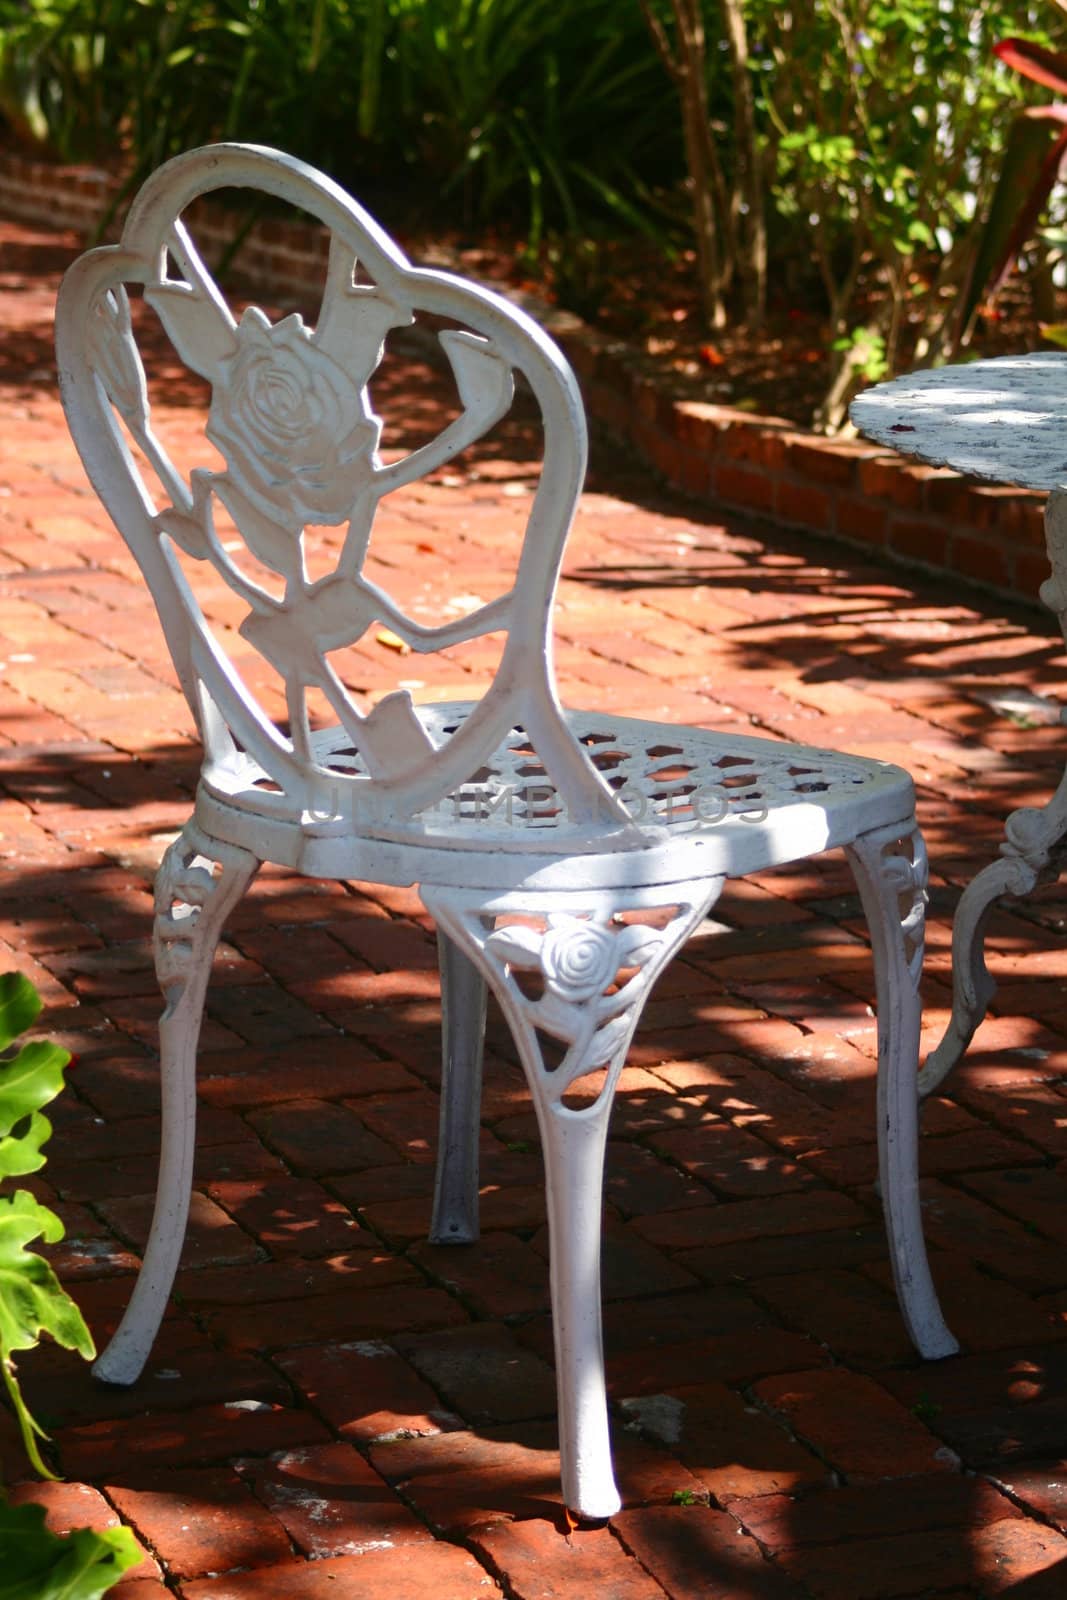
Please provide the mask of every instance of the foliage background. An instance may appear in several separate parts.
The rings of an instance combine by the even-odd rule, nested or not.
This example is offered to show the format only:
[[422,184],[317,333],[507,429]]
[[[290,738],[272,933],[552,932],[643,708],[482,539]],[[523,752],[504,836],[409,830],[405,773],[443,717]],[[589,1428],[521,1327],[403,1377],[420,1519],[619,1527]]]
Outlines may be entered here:
[[723,280],[704,304],[722,326],[758,325],[764,300],[750,288],[765,270],[771,318],[798,304],[824,318],[827,361],[822,420],[832,426],[856,380],[952,350],[954,299],[968,269],[1012,119],[1023,100],[1043,95],[1000,65],[991,47],[1009,33],[1054,43],[1065,19],[1049,0],[1026,6],[999,0],[570,0],[0,0],[0,109],[12,134],[63,159],[125,165],[133,183],[169,154],[218,137],[267,142],[304,156],[358,192],[394,227],[408,217],[514,229],[528,262],[552,262],[562,296],[593,316],[618,239],[644,240],[648,295],[656,297],[656,265],[691,252],[696,207],[684,118],[696,81],[673,75],[654,33],[677,53],[694,27],[700,30],[699,79],[706,102],[709,167],[702,174]]

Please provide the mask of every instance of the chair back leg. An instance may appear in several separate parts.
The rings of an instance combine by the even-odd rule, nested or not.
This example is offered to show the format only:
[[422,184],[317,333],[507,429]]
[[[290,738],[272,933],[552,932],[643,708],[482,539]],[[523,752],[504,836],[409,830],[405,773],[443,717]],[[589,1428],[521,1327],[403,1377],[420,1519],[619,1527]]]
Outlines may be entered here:
[[479,1238],[479,1162],[480,1110],[487,995],[486,982],[473,961],[443,930],[437,930],[442,1004],[442,1074],[439,1139],[430,1241],[437,1244],[470,1243]]

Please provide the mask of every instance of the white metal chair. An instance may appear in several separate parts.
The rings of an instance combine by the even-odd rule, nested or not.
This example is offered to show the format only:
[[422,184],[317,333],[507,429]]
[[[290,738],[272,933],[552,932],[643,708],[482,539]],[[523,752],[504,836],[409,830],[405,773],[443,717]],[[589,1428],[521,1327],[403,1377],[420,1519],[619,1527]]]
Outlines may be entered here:
[[[223,922],[264,860],[324,878],[417,886],[439,929],[444,1022],[441,1152],[432,1237],[454,1242],[476,1238],[478,1102],[486,983],[494,990],[512,1029],[538,1114],[546,1168],[564,1499],[577,1514],[603,1518],[620,1505],[612,1473],[602,1361],[599,1280],[602,1164],[614,1087],[652,982],[713,905],[725,879],[841,846],[849,853],[871,929],[879,1000],[878,1143],[891,1258],[903,1317],[921,1354],[940,1358],[957,1348],[941,1317],[926,1261],[917,1190],[916,1086],[926,863],[908,774],[879,762],[754,738],[561,709],[554,686],[549,629],[559,562],[584,478],[587,436],[577,383],[557,348],[530,318],[498,296],[440,271],[419,270],[340,187],[296,160],[255,146],[224,145],[195,150],[164,165],[133,201],[120,244],[91,250],[70,268],[59,298],[56,333],[64,406],[88,475],[143,570],[206,749],[193,817],[165,855],[156,884],[155,952],[166,1008],[162,1019],[163,1129],[158,1198],[145,1260],[124,1320],[94,1370],[107,1382],[132,1384],[149,1355],[182,1250],[193,1164],[196,1047],[211,960]],[[511,408],[514,371],[524,375],[542,412],[545,455],[513,588],[464,618],[427,627],[409,618],[362,570],[378,502],[477,440]],[[195,198],[225,185],[255,188],[320,218],[332,238],[316,325],[248,310],[236,322],[181,219]],[[343,682],[335,654],[382,624],[421,653],[497,631],[507,634],[494,682],[480,703],[416,706],[402,689],[361,711]],[[427,444],[383,465],[367,384],[382,358],[385,333],[420,312],[448,320],[440,341],[455,378],[461,413]],[[125,285],[139,287],[182,359],[212,387],[206,435],[226,463],[180,473],[156,437]],[[239,631],[284,679],[288,732],[250,694],[196,599],[196,573],[226,584],[247,608]],[[305,540],[322,527],[341,529],[335,570],[312,581],[305,565]],[[313,689],[332,707],[333,725],[313,728],[307,698]],[[215,524],[220,506],[241,533],[243,552]]]

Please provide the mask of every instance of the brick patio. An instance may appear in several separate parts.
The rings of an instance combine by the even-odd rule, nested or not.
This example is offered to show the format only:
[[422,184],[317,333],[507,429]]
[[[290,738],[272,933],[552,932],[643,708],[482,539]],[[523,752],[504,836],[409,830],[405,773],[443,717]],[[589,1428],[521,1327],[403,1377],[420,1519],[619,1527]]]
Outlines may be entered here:
[[[873,1600],[880,1596],[1060,1600],[1067,1579],[1067,890],[995,917],[990,960],[1002,988],[966,1062],[927,1112],[923,1159],[934,1272],[963,1356],[924,1368],[913,1359],[892,1296],[873,1180],[874,1019],[865,925],[842,857],[733,884],[715,911],[726,931],[694,940],[657,989],[622,1083],[610,1145],[605,1260],[606,1332],[623,1512],[607,1526],[567,1530],[557,1494],[543,1211],[534,1114],[499,1018],[491,1019],[483,1146],[483,1242],[463,1251],[426,1245],[436,1114],[438,998],[433,938],[414,892],[319,884],[267,868],[234,918],[218,960],[202,1045],[199,1183],[179,1291],[144,1382],[131,1393],[97,1387],[80,1361],[42,1349],[21,1366],[67,1482],[18,1490],[46,1502],[59,1528],[122,1517],[142,1539],[146,1558],[116,1600],[662,1600]],[[52,1257],[103,1342],[125,1304],[149,1212],[157,1139],[150,881],[162,850],[189,813],[198,755],[152,609],[131,560],[85,485],[57,405],[50,351],[51,302],[72,238],[9,224],[0,229],[0,564],[0,933],[3,961],[40,985],[49,1029],[77,1055],[39,1192],[64,1214],[69,1236]],[[1046,617],[870,562],[831,544],[693,510],[603,450],[570,549],[558,610],[559,670],[569,703],[792,737],[900,761],[915,773],[933,870],[926,1029],[932,1045],[947,1017],[950,916],[960,885],[993,855],[1007,809],[1045,800],[1063,768],[1063,649]],[[391,589],[409,608],[496,591],[526,509],[531,470],[530,428],[520,417],[474,462],[391,500],[377,559]],[[372,697],[405,680],[419,697],[470,696],[487,672],[485,642],[450,651],[440,678],[370,637],[356,651],[359,685]],[[439,375],[414,361],[383,395],[386,414],[411,417],[414,436],[442,401]],[[161,429],[176,447],[196,434],[188,393],[157,403]],[[24,1472],[8,1432],[2,1442],[9,1476]]]

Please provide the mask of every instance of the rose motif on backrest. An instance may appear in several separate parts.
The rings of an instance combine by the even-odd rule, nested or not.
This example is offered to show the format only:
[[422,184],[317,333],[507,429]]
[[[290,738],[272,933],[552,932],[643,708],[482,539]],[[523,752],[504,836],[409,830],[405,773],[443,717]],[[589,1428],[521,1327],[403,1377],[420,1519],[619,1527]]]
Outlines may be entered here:
[[237,329],[235,351],[221,363],[214,385],[206,433],[225,457],[231,478],[261,512],[275,522],[296,529],[312,524],[334,525],[348,520],[357,494],[374,469],[371,457],[378,439],[378,425],[370,419],[362,389],[336,360],[316,345],[301,319],[294,315],[274,324],[254,306],[245,312]]

